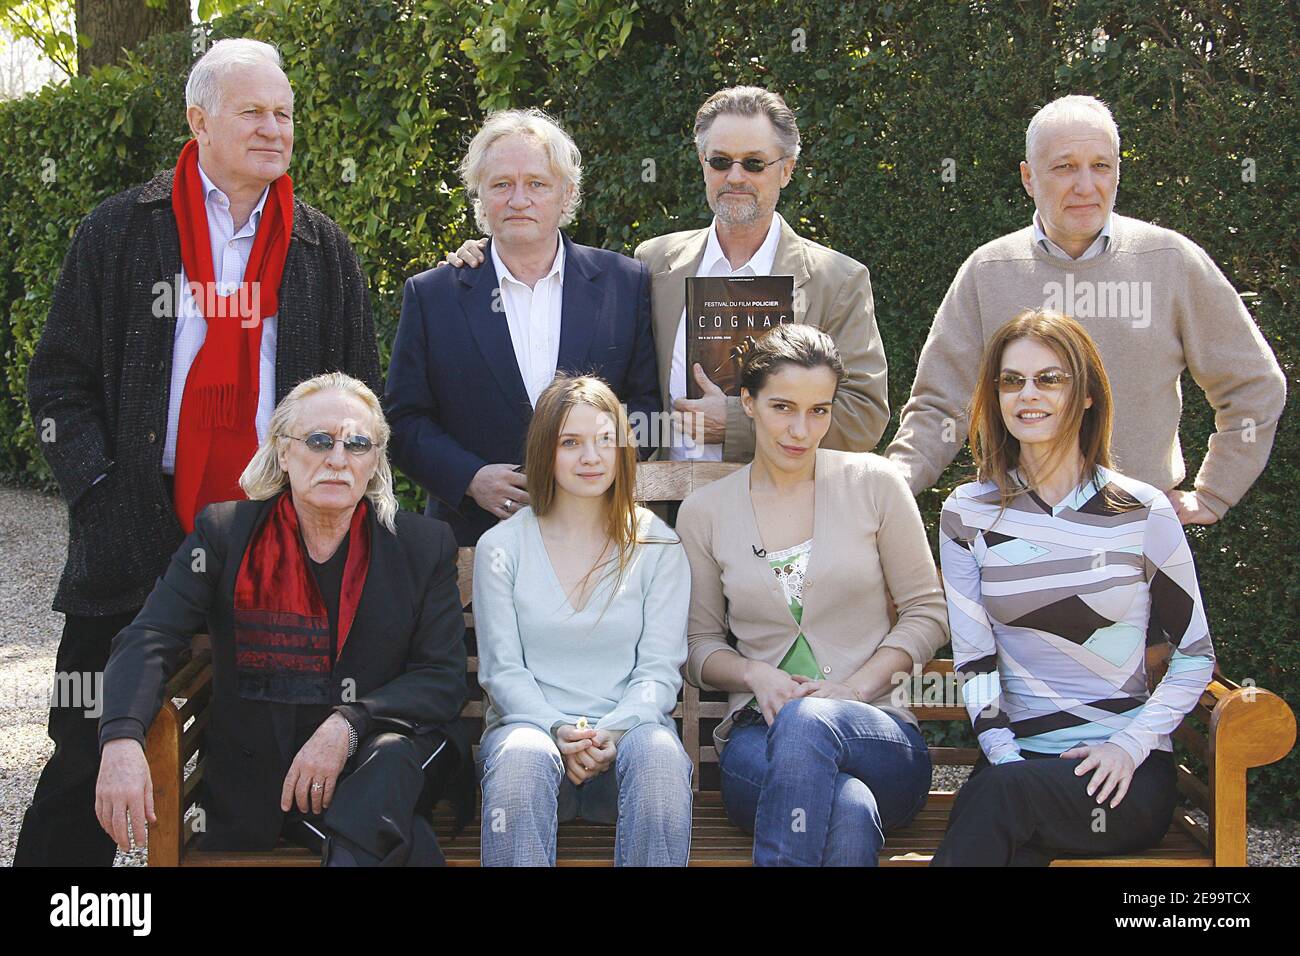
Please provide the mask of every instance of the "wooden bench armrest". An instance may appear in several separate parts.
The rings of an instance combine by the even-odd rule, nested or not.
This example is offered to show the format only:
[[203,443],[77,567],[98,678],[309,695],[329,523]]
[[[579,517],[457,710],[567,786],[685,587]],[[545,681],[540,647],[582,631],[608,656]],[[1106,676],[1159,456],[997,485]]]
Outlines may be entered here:
[[1207,687],[1203,702],[1213,707],[1209,717],[1207,762],[1210,785],[1210,840],[1216,866],[1247,866],[1246,796],[1247,788],[1246,769],[1274,763],[1287,755],[1296,742],[1296,719],[1288,704],[1274,693],[1255,686],[1241,686],[1217,675]]
[[[190,716],[201,722],[203,708],[208,704],[211,679],[211,653],[205,649],[194,654],[168,682],[161,708],[146,733],[145,753],[154,790],[154,806],[157,823],[148,828],[148,866],[180,866],[185,843],[184,820],[186,810],[184,725]],[[178,707],[173,698],[185,698],[186,706]]]

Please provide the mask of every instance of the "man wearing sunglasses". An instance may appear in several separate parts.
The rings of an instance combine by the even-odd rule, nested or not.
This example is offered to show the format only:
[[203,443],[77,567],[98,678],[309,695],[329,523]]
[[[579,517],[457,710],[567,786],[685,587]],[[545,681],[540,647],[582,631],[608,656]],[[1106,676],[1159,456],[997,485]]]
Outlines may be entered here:
[[[688,276],[794,276],[794,318],[828,332],[840,351],[848,378],[837,394],[832,422],[822,446],[861,453],[874,449],[888,421],[885,355],[876,324],[868,268],[849,257],[799,236],[775,210],[782,190],[791,180],[800,151],[800,137],[794,114],[778,94],[756,87],[733,87],[714,93],[698,110],[693,131],[708,203],[715,216],[710,227],[659,236],[640,245],[634,255],[650,268],[654,335],[664,407],[674,414],[673,441],[662,453],[669,459],[750,461],[754,450],[754,430],[737,397],[724,395],[703,370],[686,365],[685,281]],[[703,390],[703,398],[687,399],[687,379],[692,376]]]
[[[1091,96],[1065,96],[1045,106],[1031,119],[1026,136],[1026,158],[1020,165],[1022,184],[1036,206],[1031,224],[976,249],[958,271],[934,319],[899,428],[886,454],[902,469],[914,494],[934,485],[961,448],[967,433],[966,408],[975,389],[979,357],[992,334],[1026,307],[1038,304],[1070,315],[1085,326],[1102,355],[1114,394],[1113,456],[1124,473],[1166,491],[1183,524],[1213,524],[1246,493],[1265,467],[1285,400],[1285,380],[1273,354],[1236,291],[1204,250],[1178,233],[1113,212],[1120,162],[1118,129],[1107,106]],[[1186,368],[1216,410],[1216,429],[1191,490],[1177,490],[1186,475],[1178,434],[1182,405],[1180,378]]]
[[[181,151],[175,168],[103,202],[80,224],[63,264],[47,321],[29,369],[27,393],[43,452],[69,508],[67,560],[53,604],[66,618],[55,665],[59,679],[102,674],[113,638],[134,618],[204,505],[244,497],[237,480],[265,435],[277,399],[321,371],[342,370],[378,389],[379,360],[365,281],[346,236],[335,222],[295,197],[288,171],[293,147],[293,93],[274,47],[252,39],[219,40],[192,68],[186,87],[186,114],[193,137]],[[55,699],[49,713],[49,734],[55,745],[19,834],[14,865],[109,866],[114,860],[114,841],[95,823],[94,786],[100,760],[94,709]]]

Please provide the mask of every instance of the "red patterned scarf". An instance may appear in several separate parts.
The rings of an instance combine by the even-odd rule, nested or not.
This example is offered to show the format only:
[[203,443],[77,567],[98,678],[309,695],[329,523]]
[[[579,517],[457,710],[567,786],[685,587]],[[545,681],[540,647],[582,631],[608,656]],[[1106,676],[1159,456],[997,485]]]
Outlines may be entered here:
[[[332,668],[328,611],[312,574],[290,491],[284,491],[271,508],[270,514],[249,542],[236,579],[234,595],[235,662],[239,695],[246,699],[299,704],[331,704],[332,700]],[[353,513],[350,528],[350,543],[343,574],[337,626],[339,655],[343,650],[366,582],[370,556],[369,502],[363,498]]]
[[176,515],[186,533],[193,531],[194,517],[208,503],[244,498],[237,480],[258,447],[255,423],[259,395],[262,319],[278,313],[278,296],[293,225],[293,186],[289,175],[282,175],[271,184],[242,281],[234,295],[217,295],[203,185],[199,172],[197,140],[190,140],[182,150],[176,167],[171,203],[179,232],[182,261],[189,286],[207,324],[206,337],[188,372],[180,409],[176,453],[174,494]]

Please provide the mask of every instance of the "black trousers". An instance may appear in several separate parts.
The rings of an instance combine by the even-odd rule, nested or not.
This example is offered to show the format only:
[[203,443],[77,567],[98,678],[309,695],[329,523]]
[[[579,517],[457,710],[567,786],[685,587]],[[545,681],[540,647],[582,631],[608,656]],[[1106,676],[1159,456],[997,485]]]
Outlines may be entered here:
[[[13,866],[112,866],[116,845],[94,816],[95,790],[99,768],[98,705],[92,707],[84,700],[55,700],[49,712],[48,735],[56,746],[40,777],[31,804],[25,814],[16,847]],[[64,686],[58,675],[94,674],[93,681],[81,685],[102,688],[102,677],[114,637],[133,620],[137,611],[102,617],[67,616],[56,657],[56,686]]]
[[446,864],[427,813],[447,788],[462,761],[456,747],[438,732],[416,737],[383,731],[366,737],[343,769],[329,808],[321,815],[299,813],[296,808],[286,815],[283,833],[286,839],[325,854],[327,864],[344,860],[355,865],[391,866],[434,866]]
[[1099,855],[1139,851],[1160,843],[1168,829],[1176,802],[1175,766],[1172,754],[1153,750],[1135,772],[1128,792],[1117,808],[1109,808],[1114,793],[1103,806],[1085,792],[1092,774],[1077,776],[1073,773],[1083,758],[1063,759],[1058,756],[1021,751],[1027,760],[992,767],[982,755],[954,803],[945,837],[931,864],[935,866],[1045,866],[1061,853]]

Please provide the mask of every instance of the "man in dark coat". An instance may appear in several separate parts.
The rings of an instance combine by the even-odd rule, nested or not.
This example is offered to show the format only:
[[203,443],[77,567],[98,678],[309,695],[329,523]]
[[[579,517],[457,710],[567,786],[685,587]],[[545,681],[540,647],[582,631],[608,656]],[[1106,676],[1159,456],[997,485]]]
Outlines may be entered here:
[[199,850],[270,851],[282,837],[323,852],[325,865],[428,866],[445,862],[426,812],[438,798],[449,796],[465,820],[474,805],[474,780],[469,739],[459,716],[466,694],[466,656],[454,537],[445,523],[398,510],[384,449],[389,435],[376,395],[351,377],[328,373],[300,384],[274,413],[268,437],[240,480],[251,500],[213,504],[202,512],[134,621],[117,636],[105,674],[97,812],[103,828],[128,847],[128,822],[138,844],[151,804],[152,782],[143,749],[146,731],[164,701],[166,685],[195,633],[206,631],[212,642],[212,685],[202,746],[205,759],[199,802],[205,813]]
[[[326,370],[342,370],[379,389],[379,363],[366,285],[345,234],[326,216],[294,198],[286,172],[293,148],[293,95],[273,47],[251,40],[218,41],[194,66],[187,87],[187,118],[194,136],[177,168],[103,202],[81,223],[65,259],[44,331],[29,368],[29,403],[43,450],[70,510],[67,562],[52,606],[67,616],[56,662],[56,674],[102,674],[114,635],[131,622],[204,503],[241,496],[233,483],[265,431],[273,407],[300,381]],[[111,865],[115,846],[94,820],[94,786],[99,762],[95,708],[52,700],[48,730],[56,749],[41,777],[18,839],[14,865]],[[205,406],[195,396],[197,382],[233,397],[229,420],[195,419]],[[81,683],[64,678],[55,687]]]

